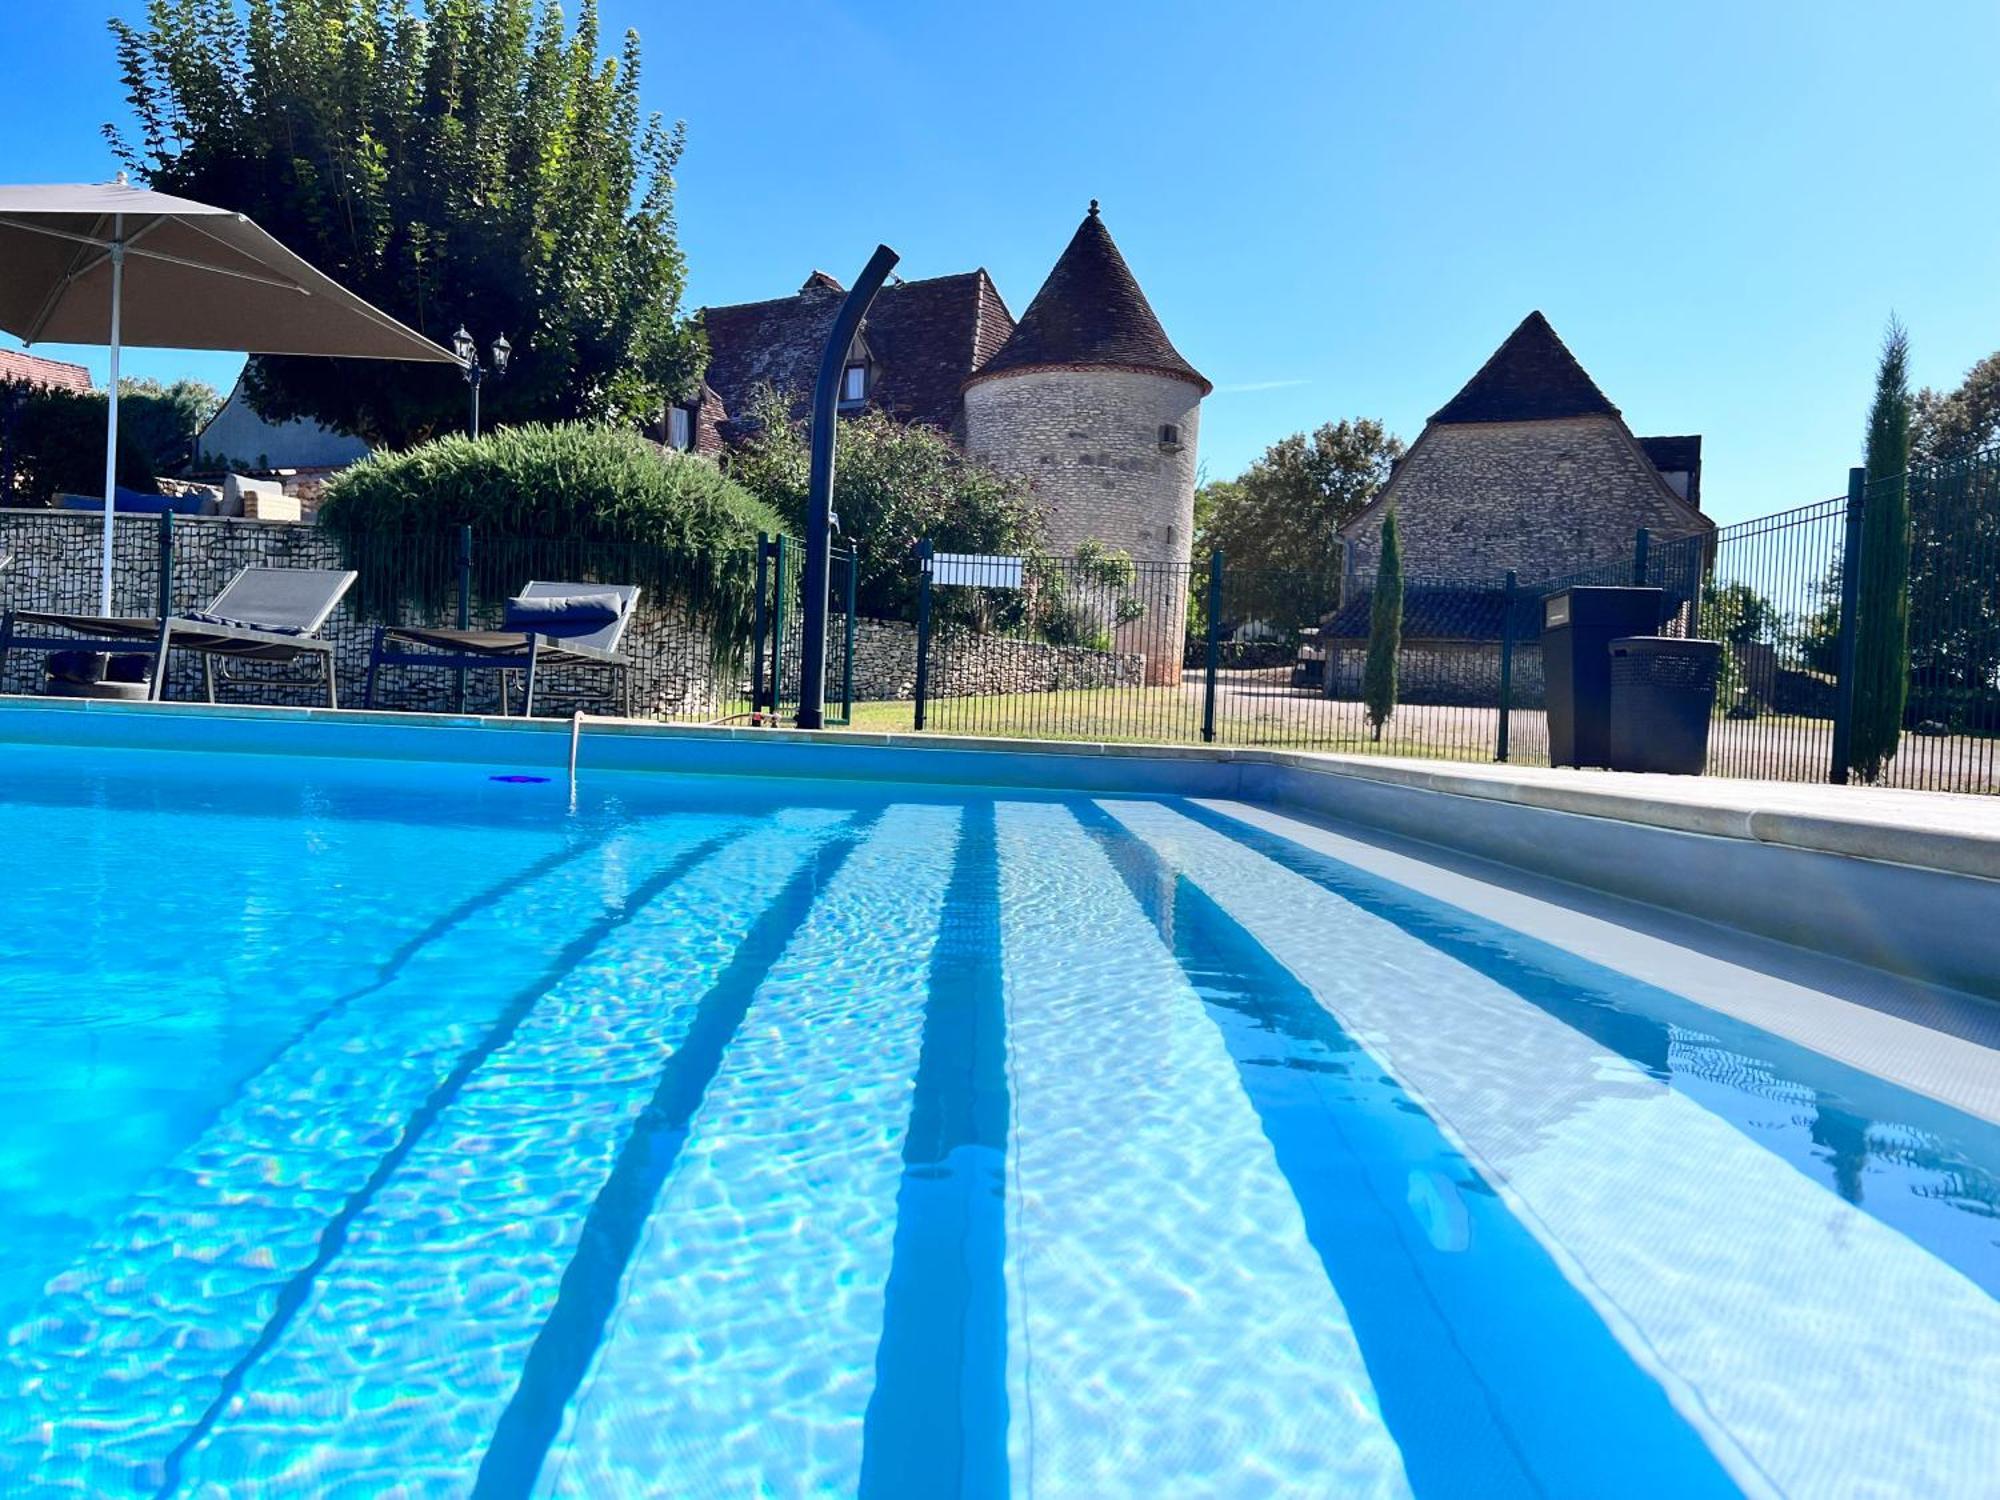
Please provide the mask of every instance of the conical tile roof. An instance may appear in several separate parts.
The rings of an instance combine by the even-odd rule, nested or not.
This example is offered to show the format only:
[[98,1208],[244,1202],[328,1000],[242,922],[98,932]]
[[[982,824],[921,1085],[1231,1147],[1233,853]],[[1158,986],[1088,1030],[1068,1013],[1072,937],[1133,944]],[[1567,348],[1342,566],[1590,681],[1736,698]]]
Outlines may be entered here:
[[1106,367],[1152,371],[1186,380],[1208,394],[1213,387],[1173,346],[1102,220],[1094,199],[1090,210],[1006,343],[969,379],[969,384],[1009,371],[1067,367]]
[[1430,420],[1442,424],[1550,420],[1587,415],[1619,415],[1617,408],[1608,400],[1553,329],[1539,309],[1529,314],[1453,399],[1435,413]]

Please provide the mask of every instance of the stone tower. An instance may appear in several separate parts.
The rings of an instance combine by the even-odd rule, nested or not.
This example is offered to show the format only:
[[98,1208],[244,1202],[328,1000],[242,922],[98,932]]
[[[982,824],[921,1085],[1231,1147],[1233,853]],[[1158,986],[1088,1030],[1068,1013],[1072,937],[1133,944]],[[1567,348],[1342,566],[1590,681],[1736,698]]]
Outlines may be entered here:
[[1213,388],[1175,349],[1102,221],[1096,201],[1005,344],[968,379],[964,390],[967,451],[1033,482],[1046,509],[1050,550],[1066,555],[1088,539],[1125,551],[1137,561],[1187,561],[1190,552],[1200,400]]
[[[1032,482],[1045,510],[1049,551],[1067,557],[1088,540],[1122,551],[1136,562],[1179,564],[1174,592],[1183,607],[1192,536],[1200,402],[1213,386],[1176,351],[1101,219],[1096,201],[1005,344],[968,379],[964,391],[967,450],[975,457]],[[1151,619],[1120,630],[1120,649],[1145,651],[1150,681],[1179,681],[1179,632],[1186,613],[1160,587],[1164,574],[1141,569]]]

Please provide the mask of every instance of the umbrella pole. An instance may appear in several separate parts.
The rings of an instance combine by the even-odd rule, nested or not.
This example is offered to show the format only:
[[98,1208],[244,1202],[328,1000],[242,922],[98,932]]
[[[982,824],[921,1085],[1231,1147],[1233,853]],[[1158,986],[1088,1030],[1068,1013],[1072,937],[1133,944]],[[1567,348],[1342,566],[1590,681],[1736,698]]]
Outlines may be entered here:
[[107,439],[106,444],[101,571],[100,615],[107,618],[113,615],[114,534],[116,503],[116,466],[119,420],[119,400],[123,246],[122,239],[122,219],[121,215],[114,218],[113,242],[110,248],[111,274],[111,301]]

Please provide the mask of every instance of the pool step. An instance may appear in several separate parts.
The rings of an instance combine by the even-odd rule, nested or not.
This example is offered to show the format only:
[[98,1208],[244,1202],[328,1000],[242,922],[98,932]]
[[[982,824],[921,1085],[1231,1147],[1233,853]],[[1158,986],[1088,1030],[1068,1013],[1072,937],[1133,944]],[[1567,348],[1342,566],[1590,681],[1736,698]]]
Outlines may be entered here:
[[250,1079],[202,1137],[150,1183],[129,1213],[70,1270],[52,1281],[35,1316],[12,1330],[0,1375],[6,1424],[0,1475],[100,1493],[127,1493],[165,1482],[169,1457],[286,1307],[287,1291],[328,1251],[327,1233],[402,1136],[412,1114],[515,997],[544,987],[582,953],[550,950],[589,948],[625,919],[628,892],[703,842],[743,827],[742,819],[681,818],[622,834],[560,871],[513,887],[409,957],[389,982],[325,1018]]
[[470,1489],[480,1452],[505,1406],[576,1247],[586,1218],[664,1057],[681,1045],[699,1000],[765,908],[842,818],[834,813],[782,814],[751,837],[678,845],[686,858],[640,883],[625,920],[528,1005],[435,1107],[430,1126],[354,1218],[341,1251],[314,1279],[297,1313],[185,1461],[189,1482],[225,1489],[276,1473],[310,1472],[324,1488],[384,1493],[416,1477],[447,1492]]
[[1048,1498],[1258,1493],[1258,1480],[1242,1471],[1246,1450],[1283,1456],[1283,1474],[1312,1474],[1320,1493],[1383,1497],[1409,1493],[1398,1447],[1386,1427],[1350,1321],[1309,1240],[1299,1209],[1225,1046],[1186,977],[1091,835],[1059,804],[1002,803],[998,820],[1004,977],[1015,1129],[1009,1144],[1007,1275],[1011,1468],[1015,1491]]
[[[584,1496],[854,1494],[894,1236],[902,1156],[923,1032],[927,978],[958,836],[959,811],[937,806],[891,806],[807,911],[751,994],[715,1001],[739,1016],[622,1279],[615,1320],[603,1333],[540,1472],[537,1493]],[[485,1495],[525,1494],[528,1465],[515,1453],[516,1473],[481,1484]]]
[[1123,801],[1108,808],[1296,975],[1450,1132],[1515,1214],[1547,1247],[1641,1367],[1650,1370],[1740,1484],[1754,1493],[1987,1494],[2000,1448],[2000,1305],[1963,1274],[1811,1179],[1698,1103],[1479,971],[1221,833],[1164,806]]
[[1669,1491],[1679,1500],[1717,1500],[1740,1493],[1652,1379],[1637,1366],[1537,1240],[1507,1210],[1439,1127],[1317,1000],[1198,887],[1101,808],[1078,807],[1201,996],[1300,1206],[1314,1246],[1355,1327],[1376,1391],[1416,1493],[1517,1500],[1548,1496],[1607,1496]]

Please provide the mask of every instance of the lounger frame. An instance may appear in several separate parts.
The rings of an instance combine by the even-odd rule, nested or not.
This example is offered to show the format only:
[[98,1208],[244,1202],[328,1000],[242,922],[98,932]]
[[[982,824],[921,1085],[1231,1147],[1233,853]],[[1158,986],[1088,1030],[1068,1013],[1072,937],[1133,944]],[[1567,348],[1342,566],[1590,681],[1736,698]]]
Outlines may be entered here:
[[555,598],[614,593],[621,601],[620,617],[587,638],[553,636],[539,633],[386,626],[376,627],[364,689],[364,706],[372,710],[381,667],[412,667],[463,672],[498,672],[502,716],[510,715],[510,674],[521,673],[524,680],[522,717],[532,717],[539,674],[551,667],[590,666],[610,668],[617,674],[621,714],[631,716],[631,657],[622,648],[622,639],[635,614],[641,592],[639,586],[530,581],[521,597]]
[[[318,664],[330,709],[339,707],[333,643],[315,637],[358,575],[350,571],[326,575],[335,581],[315,613],[299,622],[300,632],[258,629],[245,625],[225,625],[184,616],[110,618],[53,612],[9,609],[0,618],[0,676],[13,650],[86,651],[110,655],[143,655],[151,658],[147,698],[151,701],[163,701],[171,652],[178,648],[201,653],[207,702],[217,702],[215,659],[285,663],[306,659]],[[288,571],[241,568],[213,603],[222,606],[237,585],[254,572]],[[32,630],[61,630],[61,635],[23,633],[23,625]],[[225,669],[220,680],[231,681]]]

